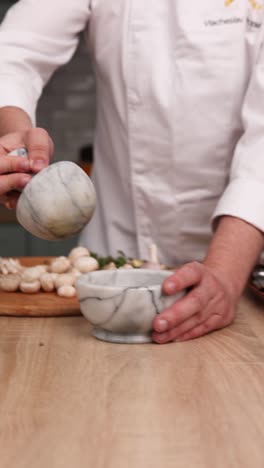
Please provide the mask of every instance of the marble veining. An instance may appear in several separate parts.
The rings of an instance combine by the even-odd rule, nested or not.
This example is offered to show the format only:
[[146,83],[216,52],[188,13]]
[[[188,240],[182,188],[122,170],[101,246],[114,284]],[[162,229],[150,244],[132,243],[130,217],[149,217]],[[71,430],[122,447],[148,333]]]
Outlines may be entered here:
[[164,279],[172,274],[170,271],[158,271],[138,269],[132,270],[123,270],[121,269],[113,271],[99,271],[93,272],[83,275],[77,279],[76,287],[81,310],[84,316],[94,325],[93,334],[96,338],[106,341],[121,343],[142,343],[151,341],[151,336],[152,324],[154,317],[167,307],[183,296],[184,291],[174,296],[163,296],[161,286]]
[[30,182],[25,187],[22,192],[17,205],[16,213],[19,223],[28,231],[34,235],[43,239],[50,240],[56,240],[68,238],[80,232],[83,227],[89,222],[94,212],[96,203],[96,196],[93,184],[91,180],[81,168],[75,163],[67,161],[63,161],[52,164],[34,176]]

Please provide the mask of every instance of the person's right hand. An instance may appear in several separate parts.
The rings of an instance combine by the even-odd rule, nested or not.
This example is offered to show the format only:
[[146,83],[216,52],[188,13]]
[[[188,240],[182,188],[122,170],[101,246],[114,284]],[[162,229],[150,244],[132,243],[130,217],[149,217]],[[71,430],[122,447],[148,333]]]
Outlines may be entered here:
[[[28,130],[8,134],[0,138],[0,202],[9,208],[15,208],[20,192],[31,179],[30,173],[37,173],[48,165],[54,150],[54,145],[47,131],[41,128],[33,128]],[[28,158],[17,156],[8,156],[9,153],[18,148],[26,148],[28,153]]]

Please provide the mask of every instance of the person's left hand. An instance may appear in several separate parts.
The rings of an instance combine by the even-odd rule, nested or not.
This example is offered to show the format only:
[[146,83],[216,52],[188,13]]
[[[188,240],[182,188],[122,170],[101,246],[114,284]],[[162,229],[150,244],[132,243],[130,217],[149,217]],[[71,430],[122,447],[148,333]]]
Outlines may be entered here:
[[173,341],[183,341],[195,338],[224,327],[232,323],[236,315],[237,305],[239,298],[232,288],[232,286],[228,280],[223,274],[216,273],[216,270],[204,264],[196,262],[192,262],[185,265],[177,270],[167,279],[163,282],[163,290],[165,294],[172,295],[187,288],[191,288],[184,297],[165,310],[153,320],[153,332],[152,337],[155,342],[159,344],[163,344]]

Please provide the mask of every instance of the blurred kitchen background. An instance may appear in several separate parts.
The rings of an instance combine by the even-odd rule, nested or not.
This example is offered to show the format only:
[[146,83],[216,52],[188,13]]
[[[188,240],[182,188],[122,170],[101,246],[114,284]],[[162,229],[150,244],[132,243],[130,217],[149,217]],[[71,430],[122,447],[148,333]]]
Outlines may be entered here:
[[[45,89],[38,106],[37,125],[48,130],[55,144],[54,161],[69,160],[88,167],[93,156],[93,141],[95,118],[95,85],[91,65],[82,38],[80,38],[80,44],[71,62],[58,70]],[[77,237],[66,241],[53,242],[41,240],[29,234],[17,223],[14,210],[10,211],[0,205],[0,256],[32,256],[55,255],[67,255],[69,251],[77,242]],[[7,11],[16,0],[0,0],[0,23]]]

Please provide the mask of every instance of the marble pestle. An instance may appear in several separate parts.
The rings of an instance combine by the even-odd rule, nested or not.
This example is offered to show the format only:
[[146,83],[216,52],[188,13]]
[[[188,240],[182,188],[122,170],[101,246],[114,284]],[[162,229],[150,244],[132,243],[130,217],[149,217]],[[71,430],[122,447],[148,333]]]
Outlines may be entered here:
[[[17,204],[16,213],[18,222],[28,231],[37,237],[47,240],[61,240],[69,238],[79,233],[92,218],[96,204],[96,193],[92,182],[88,175],[75,163],[68,161],[61,161],[50,165],[35,175],[22,191]],[[24,157],[28,157],[25,148],[20,148],[8,154]]]

